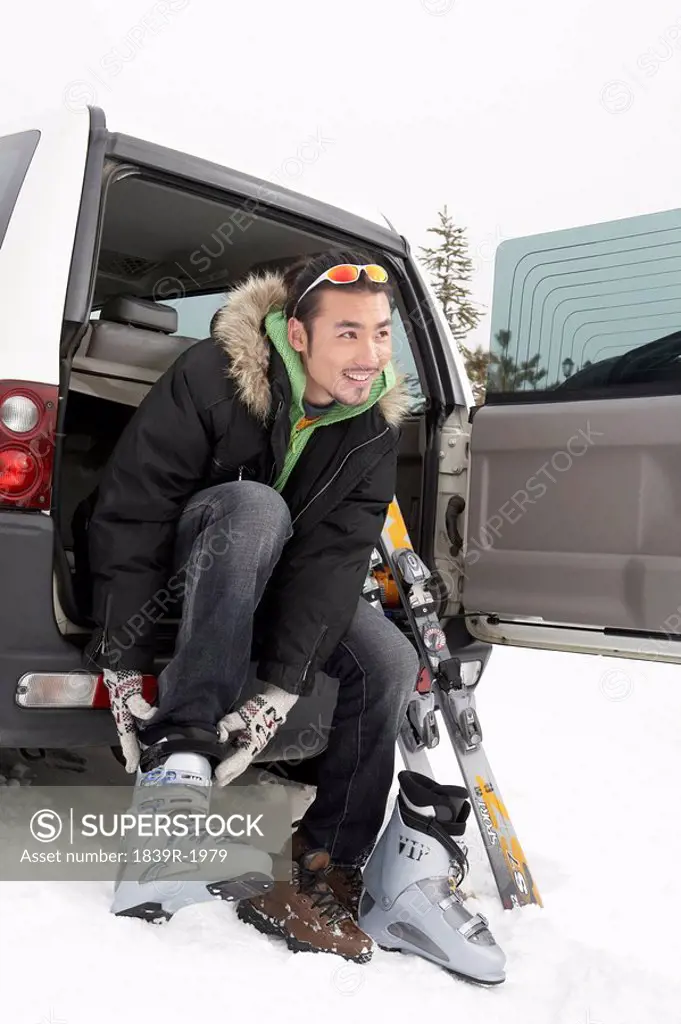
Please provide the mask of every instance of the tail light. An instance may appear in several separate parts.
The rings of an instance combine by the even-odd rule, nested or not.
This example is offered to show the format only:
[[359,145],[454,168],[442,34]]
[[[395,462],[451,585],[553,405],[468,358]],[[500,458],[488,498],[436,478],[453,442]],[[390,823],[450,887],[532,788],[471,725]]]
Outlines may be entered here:
[[[22,676],[17,685],[15,699],[18,705],[25,708],[85,708],[104,709],[110,707],[109,696],[102,674],[96,675],[80,670],[69,672],[29,672]],[[142,679],[142,690],[144,698],[150,703],[154,703],[157,696],[157,682],[155,676],[145,674]]]
[[0,507],[50,509],[57,418],[58,386],[21,381],[0,381]]

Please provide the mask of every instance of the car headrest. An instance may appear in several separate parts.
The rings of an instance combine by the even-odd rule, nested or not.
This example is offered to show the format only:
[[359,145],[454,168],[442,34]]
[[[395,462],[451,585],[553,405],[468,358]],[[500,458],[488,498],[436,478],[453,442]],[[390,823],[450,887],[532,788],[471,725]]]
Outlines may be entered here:
[[117,296],[108,300],[102,307],[99,320],[125,324],[135,327],[172,335],[178,328],[178,316],[176,308],[152,301],[128,296]]

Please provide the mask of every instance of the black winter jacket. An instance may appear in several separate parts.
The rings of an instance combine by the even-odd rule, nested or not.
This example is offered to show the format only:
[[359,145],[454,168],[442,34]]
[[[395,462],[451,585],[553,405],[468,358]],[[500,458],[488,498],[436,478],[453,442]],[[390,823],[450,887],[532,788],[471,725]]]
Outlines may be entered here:
[[[199,489],[240,478],[272,485],[282,468],[290,436],[290,383],[283,361],[265,333],[263,319],[271,307],[284,305],[283,281],[277,273],[252,278],[235,290],[214,323],[213,337],[197,343],[176,360],[146,396],[122,434],[100,480],[87,530],[87,547],[92,585],[92,617],[107,641],[93,659],[99,665],[153,671],[155,622],[163,615],[164,602],[157,603],[171,575],[176,524],[186,502]],[[360,598],[372,548],[378,543],[389,503],[395,494],[398,427],[408,408],[408,394],[401,381],[365,413],[315,430],[281,493],[291,512],[294,531],[268,584],[257,615],[258,678],[294,693],[308,693],[316,672],[345,634]]]

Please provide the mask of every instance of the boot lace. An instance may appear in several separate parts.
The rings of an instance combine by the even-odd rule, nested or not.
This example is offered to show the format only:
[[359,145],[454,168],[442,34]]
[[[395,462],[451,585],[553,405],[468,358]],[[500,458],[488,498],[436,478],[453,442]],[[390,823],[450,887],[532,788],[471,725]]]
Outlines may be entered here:
[[354,867],[345,867],[337,870],[341,870],[346,881],[350,897],[354,901],[359,901],[362,892],[363,884],[363,876],[360,868]]
[[294,862],[293,867],[293,881],[300,891],[308,896],[321,917],[326,918],[330,926],[350,917],[350,913],[338,900],[333,891],[323,877],[326,869],[313,871],[306,867]]

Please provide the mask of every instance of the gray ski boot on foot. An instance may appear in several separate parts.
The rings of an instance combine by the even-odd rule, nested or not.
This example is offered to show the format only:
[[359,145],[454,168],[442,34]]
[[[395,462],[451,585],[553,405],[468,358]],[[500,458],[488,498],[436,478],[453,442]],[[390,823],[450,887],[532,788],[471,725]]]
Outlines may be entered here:
[[[111,912],[118,916],[138,917],[153,923],[162,923],[183,907],[216,899],[235,901],[256,896],[271,890],[273,883],[271,857],[264,851],[224,837],[217,838],[199,830],[199,835],[166,840],[138,838],[126,848],[127,862],[122,865],[115,883]],[[171,819],[178,814],[183,822],[205,819],[209,813],[213,769],[220,756],[215,750],[216,739],[200,730],[187,729],[170,732],[143,750],[133,792],[130,814],[164,814]],[[215,879],[207,878],[205,865],[214,863]],[[201,878],[191,879],[191,874],[200,870]],[[215,851],[219,846],[222,857],[215,859]],[[206,857],[201,859],[202,848],[206,848]]]
[[471,807],[466,789],[458,786],[442,786],[427,777],[411,771],[399,772],[400,791],[391,817],[363,871],[364,890],[360,903],[358,922],[360,928],[374,939],[381,948],[416,954],[467,980],[489,985],[505,981],[505,955],[494,939],[483,914],[473,914],[465,907],[458,888],[469,869],[464,846],[456,841],[461,839]]

